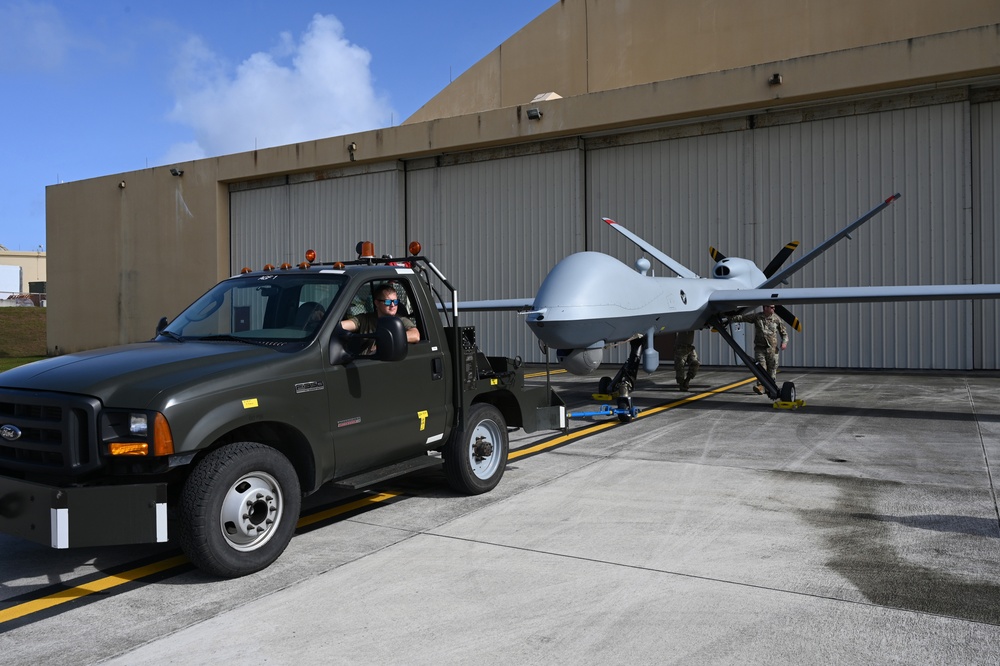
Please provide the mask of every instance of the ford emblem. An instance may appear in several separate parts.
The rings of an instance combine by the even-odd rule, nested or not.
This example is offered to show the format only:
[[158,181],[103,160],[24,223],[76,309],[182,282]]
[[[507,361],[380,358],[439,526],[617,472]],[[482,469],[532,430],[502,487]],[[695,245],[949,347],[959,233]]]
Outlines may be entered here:
[[8,441],[14,441],[20,438],[22,434],[22,431],[14,425],[4,425],[0,427],[0,437]]

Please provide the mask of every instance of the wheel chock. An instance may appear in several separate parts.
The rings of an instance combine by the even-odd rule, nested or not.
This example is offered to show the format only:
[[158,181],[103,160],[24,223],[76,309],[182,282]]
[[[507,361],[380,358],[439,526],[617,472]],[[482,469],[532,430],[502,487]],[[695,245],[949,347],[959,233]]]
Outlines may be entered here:
[[775,401],[772,406],[776,409],[796,409],[805,405],[805,401],[800,399],[790,401]]
[[598,402],[610,402],[616,399],[618,395],[617,391],[615,394],[608,394],[596,393],[592,394],[592,399]]

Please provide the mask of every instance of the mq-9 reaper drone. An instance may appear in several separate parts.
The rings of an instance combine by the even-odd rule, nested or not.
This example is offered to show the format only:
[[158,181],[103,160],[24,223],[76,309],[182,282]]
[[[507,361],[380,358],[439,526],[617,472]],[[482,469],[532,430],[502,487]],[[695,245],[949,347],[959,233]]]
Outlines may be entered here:
[[557,351],[557,357],[569,373],[586,375],[599,368],[605,347],[630,342],[630,355],[615,377],[601,379],[599,393],[618,393],[618,418],[627,422],[636,414],[631,397],[640,364],[647,373],[656,370],[660,358],[653,346],[653,335],[710,328],[717,331],[763,386],[771,400],[795,401],[795,384],[785,381],[780,387],[728,332],[727,318],[762,304],[775,304],[775,312],[799,332],[802,324],[785,306],[794,304],[821,303],[983,299],[1000,298],[1000,284],[790,288],[779,287],[791,276],[901,197],[897,192],[783,270],[778,270],[798,245],[797,241],[786,244],[763,270],[750,260],[727,256],[710,247],[715,264],[710,278],[703,278],[609,218],[602,220],[672,271],[677,277],[648,276],[649,261],[641,257],[634,270],[614,257],[595,251],[578,252],[563,259],[547,274],[532,302],[514,299],[461,304],[462,309],[528,309],[525,322],[542,344]]

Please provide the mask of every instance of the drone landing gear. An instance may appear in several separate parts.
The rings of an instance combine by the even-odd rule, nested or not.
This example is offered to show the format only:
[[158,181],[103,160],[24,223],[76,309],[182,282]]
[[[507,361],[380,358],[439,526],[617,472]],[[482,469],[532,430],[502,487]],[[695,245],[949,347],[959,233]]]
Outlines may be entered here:
[[795,387],[793,382],[783,382],[780,388],[776,382],[765,369],[752,357],[742,347],[732,336],[725,325],[717,318],[712,323],[713,328],[720,333],[725,341],[730,346],[745,365],[755,376],[769,398],[775,401],[775,408],[782,404],[789,404],[797,407],[805,403],[796,399]]
[[604,406],[611,411],[595,413],[588,415],[608,414],[616,414],[621,422],[628,423],[637,415],[639,410],[633,406],[631,391],[635,388],[645,337],[639,336],[630,341],[630,350],[628,358],[614,378],[602,377],[599,383],[598,392],[595,396],[599,399],[610,400],[617,394],[617,409],[612,409],[608,406]]

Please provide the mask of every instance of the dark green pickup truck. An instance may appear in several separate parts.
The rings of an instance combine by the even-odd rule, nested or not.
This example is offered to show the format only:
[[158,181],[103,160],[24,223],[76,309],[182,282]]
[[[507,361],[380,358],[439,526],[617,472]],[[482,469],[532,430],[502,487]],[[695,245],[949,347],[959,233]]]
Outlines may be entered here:
[[[302,498],[329,482],[358,489],[423,467],[440,466],[453,489],[472,494],[490,491],[502,478],[508,456],[508,429],[565,428],[565,406],[548,387],[527,387],[518,359],[485,356],[476,346],[475,329],[457,326],[458,307],[445,308],[440,289],[456,304],[455,290],[415,246],[408,260],[367,258],[324,264],[307,262],[238,275],[219,283],[170,322],[162,321],[152,341],[50,358],[0,373],[0,531],[58,548],[177,541],[196,566],[225,578],[248,574],[266,567],[283,552],[295,530]],[[397,291],[399,317],[377,316],[373,300],[386,282]],[[342,320],[368,315],[375,331],[365,334],[345,331]],[[407,326],[418,330],[420,340],[407,342]]]

